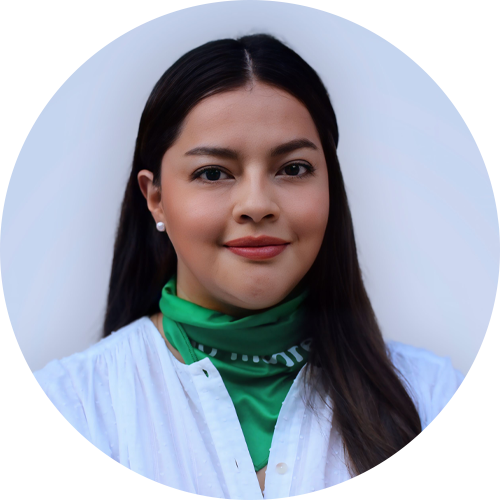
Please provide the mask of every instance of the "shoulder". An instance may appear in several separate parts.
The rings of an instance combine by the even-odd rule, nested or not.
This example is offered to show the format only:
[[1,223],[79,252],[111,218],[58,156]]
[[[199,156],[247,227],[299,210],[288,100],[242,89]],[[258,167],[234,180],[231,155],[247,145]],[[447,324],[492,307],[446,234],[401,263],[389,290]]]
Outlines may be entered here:
[[392,361],[398,369],[403,371],[405,375],[411,376],[414,375],[432,377],[442,370],[449,370],[454,368],[449,357],[441,357],[426,349],[420,348],[394,341],[389,341],[386,344],[390,357]]
[[155,335],[155,327],[148,317],[143,317],[118,330],[82,352],[74,354],[59,360],[53,360],[40,370],[34,372],[34,376],[46,394],[59,411],[85,436],[89,438],[88,419],[85,411],[97,400],[107,400],[117,380],[124,379],[123,373],[132,373],[139,368],[142,363],[148,365],[148,359],[156,357],[149,354],[158,352],[158,344],[159,334]]
[[439,413],[449,401],[460,385],[464,378],[463,374],[453,367],[450,357],[441,357],[426,349],[420,348],[394,341],[386,343],[390,358],[404,384],[407,388],[415,403],[421,419],[423,428],[427,426]]

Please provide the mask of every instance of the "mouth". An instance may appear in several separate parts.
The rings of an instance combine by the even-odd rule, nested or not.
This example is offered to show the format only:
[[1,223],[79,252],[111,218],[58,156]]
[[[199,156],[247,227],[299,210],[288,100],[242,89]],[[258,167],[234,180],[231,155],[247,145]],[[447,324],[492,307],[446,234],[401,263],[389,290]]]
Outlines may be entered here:
[[235,254],[245,257],[259,260],[268,259],[276,256],[283,252],[288,245],[288,243],[284,244],[277,245],[257,246],[227,246],[226,248]]

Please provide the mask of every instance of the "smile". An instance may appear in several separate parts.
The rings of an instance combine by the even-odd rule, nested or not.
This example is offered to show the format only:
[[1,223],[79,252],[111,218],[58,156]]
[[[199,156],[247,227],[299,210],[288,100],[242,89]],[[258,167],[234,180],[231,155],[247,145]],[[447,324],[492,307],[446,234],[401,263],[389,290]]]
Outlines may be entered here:
[[230,246],[226,247],[232,252],[238,255],[249,258],[261,260],[271,258],[276,256],[283,252],[288,245],[288,243],[284,244],[264,246],[250,246],[246,247],[242,246]]

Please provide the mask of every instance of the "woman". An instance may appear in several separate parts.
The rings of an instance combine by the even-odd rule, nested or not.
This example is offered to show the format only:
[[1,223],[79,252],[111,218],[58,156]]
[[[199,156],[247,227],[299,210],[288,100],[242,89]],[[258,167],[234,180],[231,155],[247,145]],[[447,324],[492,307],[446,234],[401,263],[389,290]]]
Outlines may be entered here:
[[335,485],[384,461],[410,442],[444,407],[463,379],[448,361],[428,352],[396,343],[385,345],[361,277],[350,212],[337,155],[338,133],[335,115],[326,90],[317,74],[299,55],[269,35],[255,35],[209,42],[183,55],[157,82],[142,113],[130,177],[125,194],[115,244],[103,340],[84,352],[50,364],[36,375],[44,390],[67,419],[98,448],[127,467],[154,480],[185,491],[222,498],[276,498],[296,495]]

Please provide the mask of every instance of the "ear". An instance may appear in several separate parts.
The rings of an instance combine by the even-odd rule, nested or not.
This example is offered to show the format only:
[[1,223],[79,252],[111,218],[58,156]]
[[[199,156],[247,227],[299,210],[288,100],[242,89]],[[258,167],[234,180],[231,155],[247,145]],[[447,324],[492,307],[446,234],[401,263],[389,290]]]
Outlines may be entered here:
[[161,189],[153,185],[153,180],[154,176],[152,172],[147,170],[141,170],[138,174],[137,179],[142,193],[146,199],[148,208],[150,211],[156,223],[160,221],[166,223],[161,202]]

